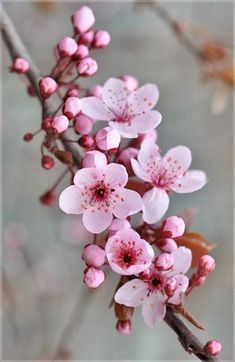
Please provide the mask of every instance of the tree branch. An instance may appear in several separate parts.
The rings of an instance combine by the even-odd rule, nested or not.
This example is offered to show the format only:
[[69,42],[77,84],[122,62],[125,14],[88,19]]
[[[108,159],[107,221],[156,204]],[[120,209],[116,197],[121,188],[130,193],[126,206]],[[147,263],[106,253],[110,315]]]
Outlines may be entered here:
[[[11,56],[13,59],[18,56],[27,59],[30,63],[30,71],[26,75],[30,83],[33,87],[40,101],[42,102],[39,92],[38,84],[41,74],[39,70],[33,62],[15,28],[10,18],[6,12],[1,3],[1,26],[4,40]],[[193,354],[201,360],[204,361],[220,361],[215,357],[210,356],[203,351],[203,345],[192,333],[181,320],[177,317],[172,309],[168,307],[165,319],[165,321],[169,326],[177,335],[184,349],[188,352]],[[62,141],[65,148],[71,152],[72,152],[74,157],[78,160],[77,152],[71,145],[65,144],[67,143]],[[51,106],[48,102],[46,105],[48,112]]]

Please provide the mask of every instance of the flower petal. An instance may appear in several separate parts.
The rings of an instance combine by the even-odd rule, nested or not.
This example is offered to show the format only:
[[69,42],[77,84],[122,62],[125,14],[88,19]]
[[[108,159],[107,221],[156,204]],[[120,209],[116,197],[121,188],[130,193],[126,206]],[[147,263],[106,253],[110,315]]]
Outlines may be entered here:
[[136,138],[138,135],[138,133],[133,125],[131,123],[130,125],[125,123],[115,122],[110,121],[109,124],[109,126],[119,131],[120,135],[124,138]]
[[81,99],[80,99],[82,107],[82,112],[86,115],[96,120],[98,120],[109,121],[112,117],[111,113],[106,109],[104,104],[101,99],[100,99],[96,97],[85,97]]
[[189,148],[185,146],[176,146],[178,147],[171,148],[165,155],[162,160],[162,168],[166,170],[164,178],[167,183],[167,180],[173,181],[177,179],[177,177],[181,176],[187,171],[191,164],[192,159],[191,152]]
[[185,176],[181,177],[183,178],[178,178],[175,183],[171,187],[172,190],[178,193],[188,193],[193,192],[199,190],[207,183],[207,179],[206,174],[202,171],[195,170],[191,170],[187,172],[186,172]]
[[139,133],[144,133],[148,132],[152,130],[160,124],[162,119],[162,115],[156,110],[152,110],[154,111],[147,112],[144,114],[139,115],[135,116],[132,122],[133,125]]
[[171,253],[174,259],[174,265],[170,274],[175,276],[177,274],[182,274],[186,273],[189,269],[191,265],[192,261],[192,253],[190,249],[185,247],[179,247]]
[[125,82],[119,79],[115,78],[109,78],[111,79],[107,80],[103,87],[102,94],[102,98],[104,102],[108,109],[112,110],[114,113],[118,113],[119,114],[126,107],[127,99],[130,93],[127,88]]
[[145,193],[143,197],[143,201],[144,205],[143,210],[143,217],[144,221],[150,224],[156,223],[157,222],[163,217],[167,210],[169,206],[169,199],[168,195],[165,190],[158,188],[155,187]]
[[102,174],[100,170],[96,168],[84,168],[77,171],[74,177],[74,183],[78,188],[83,189],[84,187],[88,187],[92,185],[98,181],[102,180],[103,178]]
[[138,161],[134,159],[131,159],[131,162],[132,168],[136,176],[145,181],[151,182],[151,176],[146,172],[144,170]]
[[189,282],[188,278],[184,275],[174,275],[174,277],[176,280],[178,285],[177,288],[174,293],[173,297],[171,297],[168,301],[168,302],[176,305],[181,304],[183,300],[182,295],[182,293],[184,293],[188,287]]
[[165,315],[166,311],[165,297],[162,293],[157,291],[152,293],[144,300],[142,308],[142,312],[144,319],[145,323],[150,327],[155,327],[158,322],[162,321]]
[[112,213],[108,212],[106,213],[98,210],[94,212],[86,211],[83,215],[83,222],[85,227],[89,232],[97,234],[103,232],[111,223],[113,219]]
[[154,84],[147,84],[137,89],[136,91],[132,92],[128,99],[128,105],[131,113],[135,114],[136,115],[140,113],[145,111],[150,110],[155,106],[158,100],[159,96],[159,92],[158,87]]
[[117,201],[116,205],[113,211],[113,213],[117,218],[124,219],[128,216],[135,214],[141,210],[143,206],[143,202],[142,199],[139,194],[135,191],[123,188],[124,189],[122,189],[117,190],[118,195],[123,199],[121,201]]
[[65,213],[70,214],[80,214],[84,211],[81,207],[81,206],[83,199],[82,192],[77,186],[73,185],[68,187],[61,193],[59,200],[59,206]]
[[148,291],[148,284],[138,279],[134,279],[126,283],[120,288],[118,290],[116,293],[114,298],[117,303],[132,307],[137,307],[139,306],[143,303],[144,299],[147,295]]
[[141,145],[141,147],[137,158],[140,163],[141,166],[145,169],[147,169],[149,165],[150,165],[154,162],[155,163],[154,166],[155,169],[160,168],[160,163],[161,159],[158,145],[152,140],[145,140]]
[[125,186],[128,180],[128,175],[126,169],[123,165],[115,164],[116,163],[112,163],[110,164],[109,164],[103,168],[104,178],[105,183],[110,185],[112,188],[121,187]]

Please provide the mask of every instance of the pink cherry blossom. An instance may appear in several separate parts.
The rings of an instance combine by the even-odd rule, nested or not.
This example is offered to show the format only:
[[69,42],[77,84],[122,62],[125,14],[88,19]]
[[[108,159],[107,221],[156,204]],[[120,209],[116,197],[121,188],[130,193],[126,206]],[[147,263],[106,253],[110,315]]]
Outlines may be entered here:
[[138,155],[137,160],[133,159],[131,161],[133,170],[137,176],[147,182],[152,186],[149,191],[146,192],[143,197],[144,206],[143,211],[143,218],[147,223],[152,224],[158,222],[163,217],[169,206],[169,198],[168,194],[170,191],[174,191],[178,193],[187,193],[196,191],[202,188],[207,183],[206,175],[203,171],[193,170],[188,170],[191,163],[191,152],[186,146],[178,146],[171,149],[166,153],[164,157],[161,157],[159,148],[153,141],[149,140],[143,142]]
[[[174,265],[169,271],[160,271],[153,263],[150,269],[150,273],[144,273],[147,275],[142,280],[138,278],[133,279],[122,286],[115,294],[115,302],[126,305],[126,306],[135,307],[142,305],[142,312],[145,322],[148,326],[153,327],[164,318],[166,311],[166,303],[169,303],[177,305],[181,303],[183,295],[188,286],[188,278],[184,275],[191,265],[192,256],[190,250],[184,247],[179,247],[177,250],[173,251],[171,255],[174,260]],[[169,291],[171,295],[169,298]]]
[[122,275],[131,275],[142,272],[148,268],[151,264],[154,254],[153,248],[145,240],[141,239],[138,233],[131,229],[125,229],[119,231],[108,239],[105,249],[106,256],[110,266],[114,271]]
[[140,211],[142,207],[142,200],[140,196],[137,192],[124,188],[128,180],[128,176],[124,166],[112,163],[105,166],[101,169],[93,168],[84,168],[76,172],[74,179],[74,185],[70,186],[63,191],[60,197],[59,204],[61,209],[68,214],[83,214],[83,223],[87,230],[94,233],[99,233],[105,230],[111,223],[113,219],[113,215],[118,218],[125,219],[127,216],[132,215]]
[[131,92],[128,89],[125,82],[119,79],[114,78],[110,78],[104,85],[101,99],[97,97],[86,97],[81,100],[83,113],[97,120],[108,121],[110,126],[118,130],[123,138],[133,138],[137,137],[139,133],[145,133],[155,128],[160,124],[162,116],[158,111],[152,110],[156,104],[159,96],[159,92],[157,86],[153,84],[148,84]]

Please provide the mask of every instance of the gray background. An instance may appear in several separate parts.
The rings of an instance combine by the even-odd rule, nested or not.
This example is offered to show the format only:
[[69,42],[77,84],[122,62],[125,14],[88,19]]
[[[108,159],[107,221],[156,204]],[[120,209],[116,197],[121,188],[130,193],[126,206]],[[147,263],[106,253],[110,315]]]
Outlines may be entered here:
[[[13,294],[13,303],[7,303],[3,316],[3,359],[44,359],[51,355],[60,338],[61,331],[75,305],[76,312],[64,339],[64,346],[71,349],[74,359],[183,360],[189,358],[179,344],[176,337],[163,322],[156,330],[148,329],[144,324],[139,310],[135,312],[133,334],[126,338],[117,334],[114,327],[115,323],[112,310],[107,308],[115,287],[117,277],[109,274],[103,287],[97,291],[89,291],[81,284],[83,268],[80,256],[79,244],[89,239],[83,237],[76,245],[63,236],[60,227],[68,220],[58,208],[44,208],[37,201],[40,194],[49,187],[62,168],[59,164],[54,171],[46,172],[40,168],[40,136],[29,144],[22,143],[22,137],[25,132],[37,129],[40,121],[40,109],[37,101],[28,97],[23,86],[17,76],[8,74],[9,59],[7,52],[3,47],[3,220],[4,226],[14,223],[21,223],[28,229],[29,237],[22,254],[3,246],[3,266]],[[209,107],[217,84],[202,81],[201,69],[195,59],[179,45],[163,22],[148,10],[136,14],[131,3],[103,3],[95,2],[91,4],[96,16],[96,28],[106,29],[111,33],[112,43],[108,48],[93,54],[100,66],[95,82],[103,83],[107,78],[125,73],[137,76],[141,83],[157,83],[160,89],[160,99],[158,107],[164,118],[158,129],[159,143],[164,151],[175,145],[184,144],[191,148],[193,155],[193,167],[207,171],[209,183],[202,191],[187,195],[173,195],[169,214],[179,213],[184,207],[196,207],[200,210],[193,229],[203,233],[207,239],[217,243],[217,248],[213,253],[218,266],[204,286],[189,298],[187,306],[206,328],[205,332],[199,332],[191,327],[194,332],[205,341],[211,338],[218,338],[224,346],[221,358],[232,360],[233,339],[232,326],[232,251],[232,99],[231,94],[224,114],[214,117]],[[40,68],[47,73],[53,62],[52,48],[62,36],[71,34],[70,16],[80,4],[71,2],[58,3],[53,13],[45,13],[36,3],[6,2],[5,6],[12,17],[29,51]],[[201,24],[211,33],[232,45],[233,10],[232,2],[188,3],[166,3],[167,7],[175,16]],[[34,278],[40,273],[44,275],[41,293]],[[51,296],[46,293],[47,285],[55,292]]]

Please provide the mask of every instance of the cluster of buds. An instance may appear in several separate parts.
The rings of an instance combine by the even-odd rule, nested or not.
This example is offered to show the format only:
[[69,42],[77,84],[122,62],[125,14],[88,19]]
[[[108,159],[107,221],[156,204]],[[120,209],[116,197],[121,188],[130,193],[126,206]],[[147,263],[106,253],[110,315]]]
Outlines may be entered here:
[[86,246],[85,247],[82,254],[82,258],[86,264],[88,266],[87,267],[84,271],[84,276],[83,280],[86,285],[90,288],[97,288],[104,282],[105,278],[105,274],[101,268],[105,263],[105,251],[99,246],[95,244],[90,244]]
[[188,294],[196,287],[200,286],[204,284],[206,280],[206,277],[213,271],[214,271],[216,264],[215,265],[215,260],[209,255],[205,255],[201,257],[198,264],[197,271],[194,273],[192,275],[189,282],[189,287],[187,293]]

